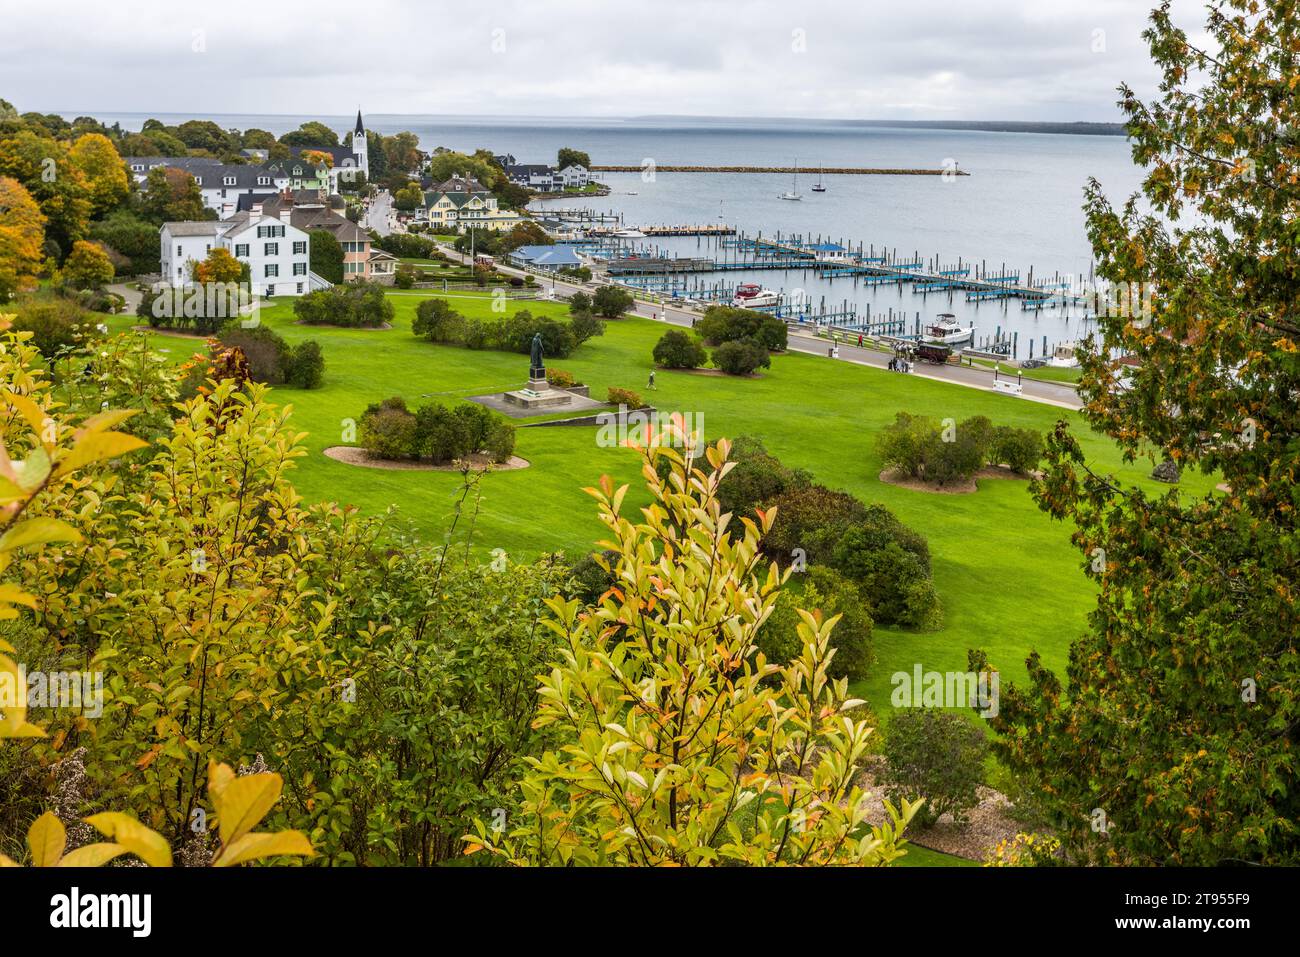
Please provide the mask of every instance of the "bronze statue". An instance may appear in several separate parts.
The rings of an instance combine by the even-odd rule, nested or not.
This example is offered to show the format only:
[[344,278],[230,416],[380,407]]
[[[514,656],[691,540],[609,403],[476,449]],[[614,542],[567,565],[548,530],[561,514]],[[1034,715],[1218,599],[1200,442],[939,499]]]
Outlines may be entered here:
[[530,362],[530,379],[542,379],[546,377],[543,350],[543,342],[540,333],[536,333],[532,340]]

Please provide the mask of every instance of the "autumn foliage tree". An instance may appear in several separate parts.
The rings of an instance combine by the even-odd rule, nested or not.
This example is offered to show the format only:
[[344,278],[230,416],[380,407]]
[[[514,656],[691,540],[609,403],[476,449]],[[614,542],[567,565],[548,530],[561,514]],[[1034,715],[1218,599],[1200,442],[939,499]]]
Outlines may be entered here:
[[1300,502],[1300,246],[1295,213],[1300,204],[1300,11],[1291,0],[1230,0],[1208,8],[1209,47],[1198,47],[1173,23],[1168,2],[1154,12],[1145,37],[1163,76],[1160,98],[1151,104],[1120,87],[1135,161],[1147,167],[1143,190],[1149,213],[1132,200],[1117,210],[1094,180],[1087,188],[1088,228],[1102,276],[1129,292],[1098,319],[1098,336],[1083,358],[1080,391],[1090,425],[1117,441],[1128,460],[1171,458],[1183,470],[1220,474],[1226,490],[1195,498],[1173,491],[1152,493],[1093,472],[1070,428],[1063,422],[1049,441],[1047,473],[1034,491],[1043,510],[1074,525],[1073,539],[1100,594],[1087,631],[1072,647],[1067,684],[1031,656],[1029,685],[1003,689],[996,751],[1026,782],[1041,810],[1075,859],[1144,864],[1295,863],[1300,860],[1300,774],[1297,767],[1300,681],[1297,506]]
[[[798,650],[787,666],[771,665],[756,649],[757,633],[772,612],[787,575],[762,557],[758,543],[776,516],[772,510],[733,535],[716,494],[728,470],[728,442],[707,449],[707,468],[697,468],[676,449],[652,443],[643,453],[643,474],[653,499],[635,522],[621,512],[628,486],[616,488],[608,478],[591,490],[611,540],[597,543],[615,557],[596,559],[615,581],[593,608],[558,596],[547,601],[552,613],[548,625],[559,638],[559,660],[540,678],[537,727],[551,730],[558,744],[527,763],[519,815],[512,827],[478,824],[467,846],[471,853],[490,851],[516,863],[544,865],[886,864],[903,855],[901,833],[917,807],[907,803],[879,826],[867,823],[869,799],[854,783],[872,730],[853,710],[863,702],[847,699],[845,679],[830,681],[831,633],[838,620],[800,611]],[[665,478],[655,466],[661,456],[672,463]]]
[[11,177],[0,175],[0,302],[4,302],[23,286],[33,282],[40,265],[45,218],[37,204],[23,185]]

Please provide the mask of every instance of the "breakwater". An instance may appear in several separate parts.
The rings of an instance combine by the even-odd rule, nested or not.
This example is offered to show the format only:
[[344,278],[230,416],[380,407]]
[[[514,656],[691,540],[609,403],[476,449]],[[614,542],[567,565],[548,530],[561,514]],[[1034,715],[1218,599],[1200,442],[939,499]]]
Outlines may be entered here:
[[[810,174],[814,171],[825,175],[903,175],[966,176],[971,175],[964,170],[947,168],[877,168],[855,167],[827,167],[814,170],[809,168],[746,166],[666,165],[656,163],[653,168],[657,172],[716,173],[792,174],[799,173]],[[590,169],[594,172],[641,172],[650,167],[635,165],[593,165]]]

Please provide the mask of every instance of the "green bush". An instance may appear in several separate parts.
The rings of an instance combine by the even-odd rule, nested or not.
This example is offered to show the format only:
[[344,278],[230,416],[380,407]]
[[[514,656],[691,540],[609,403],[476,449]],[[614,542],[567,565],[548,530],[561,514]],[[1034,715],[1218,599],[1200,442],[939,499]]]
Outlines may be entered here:
[[873,619],[883,624],[904,625],[922,629],[933,629],[941,623],[941,605],[928,572],[920,559],[897,542],[891,541],[882,548],[874,546],[872,533],[863,526],[853,526],[845,532],[835,547],[831,564],[837,571],[856,582],[869,603]]
[[408,264],[402,264],[397,267],[394,276],[394,286],[399,289],[412,289],[419,277],[420,273],[412,266]]
[[587,554],[576,560],[570,560],[570,573],[572,582],[568,593],[577,598],[587,605],[595,605],[606,591],[616,584],[616,579],[610,568],[617,560],[618,554],[615,550],[607,549],[600,553],[608,567],[602,567],[594,553]]
[[569,327],[574,338],[576,345],[580,345],[587,340],[604,334],[605,328],[604,322],[589,312],[573,314]]
[[325,324],[348,328],[370,328],[379,327],[391,322],[394,315],[394,305],[385,297],[383,287],[373,283],[363,282],[337,284],[327,289],[309,293],[297,299],[294,304],[294,311],[300,321],[306,324]]
[[250,377],[255,381],[275,385],[282,384],[289,380],[293,351],[287,342],[269,327],[260,325],[252,328],[230,327],[219,333],[218,340],[226,348],[240,348],[246,358]]
[[696,327],[702,338],[712,346],[739,340],[754,340],[770,351],[783,351],[787,348],[788,330],[784,320],[758,311],[722,305],[708,307]]
[[704,365],[708,357],[703,345],[693,336],[686,331],[673,329],[666,332],[654,346],[652,355],[656,364],[665,368],[690,369],[698,368]]
[[901,411],[896,414],[895,421],[882,430],[877,441],[878,451],[885,466],[915,478],[941,486],[969,480],[986,463],[995,431],[987,418],[980,415],[946,427],[926,416],[916,416]]
[[755,517],[755,510],[774,501],[788,489],[809,485],[812,479],[805,471],[788,469],[774,456],[769,453],[759,439],[749,436],[739,436],[733,441],[729,460],[735,465],[719,483],[717,498],[724,512],[730,512],[737,517]]
[[124,210],[117,210],[100,221],[91,224],[90,238],[117,252],[127,260],[126,264],[118,270],[119,274],[133,276],[157,273],[160,268],[159,228]]
[[470,403],[450,406],[439,403],[428,403],[412,414],[399,396],[368,407],[361,420],[360,444],[377,457],[393,459],[427,459],[436,464],[444,464],[477,453],[485,453],[495,462],[505,462],[513,454],[515,435],[514,426],[482,406]]
[[592,299],[586,292],[578,291],[573,294],[569,301],[569,311],[571,315],[577,315],[581,313],[591,313],[593,309]]
[[751,375],[759,368],[770,367],[770,357],[767,349],[752,338],[725,342],[713,350],[712,359],[714,366],[730,375]]
[[434,253],[438,251],[435,241],[426,237],[409,234],[393,233],[386,236],[376,237],[372,234],[372,245],[376,248],[380,249],[400,258],[434,258]]
[[771,616],[758,633],[756,645],[770,663],[786,664],[803,649],[796,630],[800,620],[796,610],[820,611],[825,619],[837,614],[842,616],[831,635],[831,646],[836,652],[828,668],[829,677],[857,681],[865,678],[873,658],[872,639],[873,622],[858,587],[829,568],[814,565],[808,568],[806,575],[793,577],[781,591]]
[[634,306],[635,300],[631,293],[616,286],[603,286],[597,289],[592,299],[592,311],[599,316],[612,319],[620,317]]
[[464,317],[455,311],[447,300],[434,298],[421,301],[416,309],[416,315],[412,324],[413,333],[434,342],[445,343],[460,341],[464,336]]
[[922,828],[930,827],[945,814],[951,814],[955,823],[963,824],[967,810],[979,804],[977,789],[983,782],[988,743],[984,731],[960,712],[915,707],[895,710],[888,726],[883,751],[886,762],[883,779],[886,792],[893,800],[925,798],[925,803],[913,821]]
[[369,407],[361,418],[359,429],[359,444],[371,454],[379,458],[394,460],[419,458],[420,452],[420,438],[416,416],[407,410],[405,403],[401,398],[394,398]]
[[23,299],[5,306],[6,311],[12,311],[15,316],[13,323],[14,329],[33,332],[32,343],[48,361],[74,350],[78,343],[100,336],[95,318],[85,313],[75,301],[59,298],[47,299]]
[[773,526],[763,541],[763,550],[783,564],[790,564],[797,548],[801,550],[807,563],[828,564],[840,539],[848,529],[866,517],[866,507],[853,495],[840,491],[833,491],[819,484],[796,484],[779,494],[775,499],[763,503],[765,507],[776,506],[777,514]]
[[1006,426],[999,426],[993,432],[990,451],[990,463],[996,465],[1003,464],[1018,474],[1029,474],[1037,467],[1044,454],[1044,445],[1042,435],[1034,429],[1023,429]]
[[323,351],[315,340],[305,340],[297,345],[292,352],[288,376],[290,384],[298,388],[307,389],[314,389],[322,386],[325,363]]

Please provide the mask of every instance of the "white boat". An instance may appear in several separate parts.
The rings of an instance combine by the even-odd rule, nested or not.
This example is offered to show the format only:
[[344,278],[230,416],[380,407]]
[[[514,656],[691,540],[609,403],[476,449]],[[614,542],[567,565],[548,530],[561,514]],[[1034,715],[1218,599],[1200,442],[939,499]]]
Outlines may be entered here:
[[973,326],[967,327],[962,327],[953,314],[939,314],[934,322],[924,327],[922,337],[923,342],[950,345],[973,340]]
[[626,195],[633,196],[639,195],[638,191],[632,190],[634,191],[627,191]]
[[797,191],[797,160],[796,158],[792,179],[792,187],[790,191],[780,194],[778,198],[782,200],[794,201],[798,201],[802,199],[801,195]]
[[639,230],[631,228],[626,228],[614,231],[613,236],[617,238],[632,239],[641,238],[645,238],[646,234]]
[[780,301],[780,294],[772,290],[764,288],[756,283],[742,283],[737,288],[732,301],[733,306],[752,309],[768,308],[777,306]]
[[1070,368],[1078,367],[1080,363],[1077,355],[1077,342],[1069,342],[1056,345],[1048,364],[1055,367]]
[[823,172],[819,169],[819,175],[817,183],[812,186],[811,188],[813,192],[821,193],[826,191],[826,187],[822,183]]

